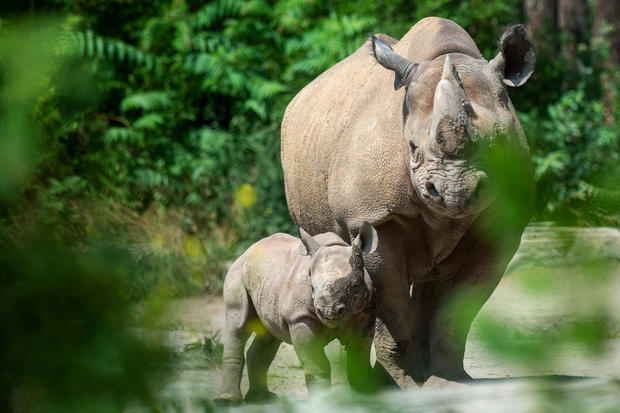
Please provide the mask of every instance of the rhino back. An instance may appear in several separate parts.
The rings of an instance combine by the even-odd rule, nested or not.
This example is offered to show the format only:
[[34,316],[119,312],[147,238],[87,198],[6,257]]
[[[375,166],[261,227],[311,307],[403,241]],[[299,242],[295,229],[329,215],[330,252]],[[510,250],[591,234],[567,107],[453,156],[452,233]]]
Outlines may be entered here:
[[310,257],[301,255],[298,250],[300,243],[299,239],[288,234],[278,233],[259,241],[247,250],[242,257],[244,261],[242,267],[242,280],[258,316],[267,331],[283,341],[290,342],[290,336],[288,328],[291,317],[307,315],[312,307],[312,302],[308,271],[310,263]]
[[[393,91],[393,74],[379,65],[373,57],[369,40],[356,52],[326,71],[302,90],[288,106],[282,124],[282,155],[287,201],[293,219],[312,234],[325,231],[334,231],[349,241],[348,227],[355,226],[365,220],[377,225],[393,214],[411,216],[416,214],[416,202],[408,171],[408,147],[403,138],[403,104],[405,88]],[[459,26],[445,19],[427,18],[420,21],[398,42],[384,35],[377,36],[391,44],[395,51],[415,61],[431,59],[443,53],[458,51],[479,58],[480,53],[469,35]]]
[[477,59],[481,59],[482,55],[470,35],[460,26],[452,21],[446,19],[434,17],[429,17],[419,21],[403,37],[394,48],[396,52],[408,58],[409,60],[418,62],[428,60],[432,60],[439,56],[450,53],[461,53]]
[[[293,219],[312,234],[327,231],[334,231],[347,239],[348,235],[341,225],[345,216],[361,209],[372,211],[373,207],[368,205],[368,195],[389,202],[390,193],[382,194],[381,182],[388,181],[394,183],[407,174],[394,168],[392,160],[396,159],[403,160],[398,141],[384,138],[397,134],[401,128],[399,114],[404,91],[394,93],[389,73],[375,63],[367,42],[352,55],[331,68],[305,87],[288,106],[282,124],[282,161],[284,172],[287,201]],[[368,192],[363,196],[356,191],[363,189]],[[373,182],[373,176],[381,178]]]

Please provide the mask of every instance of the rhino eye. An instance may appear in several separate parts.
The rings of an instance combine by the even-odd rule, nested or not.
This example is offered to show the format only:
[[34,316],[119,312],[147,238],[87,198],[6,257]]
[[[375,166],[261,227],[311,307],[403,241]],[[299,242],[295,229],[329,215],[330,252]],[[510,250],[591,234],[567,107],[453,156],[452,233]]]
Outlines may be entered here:
[[409,140],[409,144],[412,152],[413,153],[416,151],[417,147],[412,140]]
[[419,168],[423,161],[423,155],[422,150],[416,150],[419,148],[412,142],[414,141],[409,141],[412,152],[411,167],[412,169],[416,169]]
[[462,105],[465,111],[470,117],[471,118],[476,118],[477,116],[473,108],[473,107],[469,101],[464,101],[463,100]]

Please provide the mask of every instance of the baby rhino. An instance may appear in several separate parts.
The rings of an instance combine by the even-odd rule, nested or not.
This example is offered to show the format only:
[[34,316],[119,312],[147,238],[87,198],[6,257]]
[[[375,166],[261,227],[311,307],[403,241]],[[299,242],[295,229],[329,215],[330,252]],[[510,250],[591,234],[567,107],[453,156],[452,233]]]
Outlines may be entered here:
[[347,374],[352,387],[360,391],[369,390],[371,369],[369,358],[374,318],[371,302],[373,289],[370,278],[363,265],[362,253],[368,254],[376,249],[378,241],[375,228],[364,222],[351,247],[333,232],[312,236],[299,227],[301,240],[287,234],[278,233],[262,240],[250,247],[230,268],[224,283],[224,298],[226,309],[226,323],[223,335],[224,344],[221,391],[218,397],[220,401],[241,401],[240,383],[244,362],[244,345],[252,332],[257,333],[247,353],[249,388],[246,401],[262,400],[274,396],[267,389],[267,371],[282,341],[292,344],[304,368],[306,383],[309,389],[330,382],[330,366],[323,347],[335,337],[347,348]]

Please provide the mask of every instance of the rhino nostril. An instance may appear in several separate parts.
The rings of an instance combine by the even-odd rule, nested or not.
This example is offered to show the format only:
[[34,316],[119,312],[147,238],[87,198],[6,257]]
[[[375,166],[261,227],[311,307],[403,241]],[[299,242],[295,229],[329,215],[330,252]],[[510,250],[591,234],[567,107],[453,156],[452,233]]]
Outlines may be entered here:
[[342,316],[345,312],[345,305],[343,304],[339,304],[335,307],[335,311],[338,316]]
[[440,195],[435,186],[432,182],[427,182],[426,184],[426,188],[429,194],[434,197],[440,197]]

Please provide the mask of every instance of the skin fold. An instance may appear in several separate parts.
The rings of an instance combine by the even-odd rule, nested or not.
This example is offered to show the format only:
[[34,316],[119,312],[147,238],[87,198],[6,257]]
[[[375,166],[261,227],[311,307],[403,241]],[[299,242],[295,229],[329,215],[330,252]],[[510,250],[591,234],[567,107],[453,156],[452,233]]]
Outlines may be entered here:
[[370,359],[374,313],[372,303],[373,287],[368,274],[363,268],[363,254],[370,254],[376,249],[378,241],[376,230],[365,222],[359,234],[350,246],[334,233],[325,233],[312,237],[300,228],[301,240],[290,235],[279,233],[257,242],[236,260],[228,271],[224,285],[224,297],[226,316],[223,340],[222,380],[218,401],[236,402],[242,399],[240,384],[244,361],[244,346],[250,335],[255,332],[255,337],[247,353],[249,389],[245,397],[246,401],[257,401],[274,397],[267,389],[267,372],[281,342],[292,344],[303,366],[308,390],[330,384],[330,366],[323,347],[336,337],[346,347],[348,379],[353,388],[362,391],[372,390]]
[[[395,383],[402,387],[414,386],[431,376],[460,381],[471,379],[462,366],[466,339],[472,320],[495,288],[520,241],[533,200],[533,177],[528,145],[506,88],[524,84],[534,69],[535,55],[522,25],[510,27],[500,39],[498,55],[490,61],[484,59],[470,36],[460,26],[446,19],[426,18],[417,23],[400,41],[385,35],[372,36],[360,49],[316,78],[295,97],[286,109],[282,124],[281,153],[288,207],[295,222],[313,234],[332,231],[347,241],[356,237],[363,222],[374,225],[382,242],[374,253],[364,256],[364,265],[374,283],[377,318],[374,342],[378,360]],[[492,168],[498,147],[502,149],[504,174]],[[453,302],[467,296],[468,307],[452,312]]]

